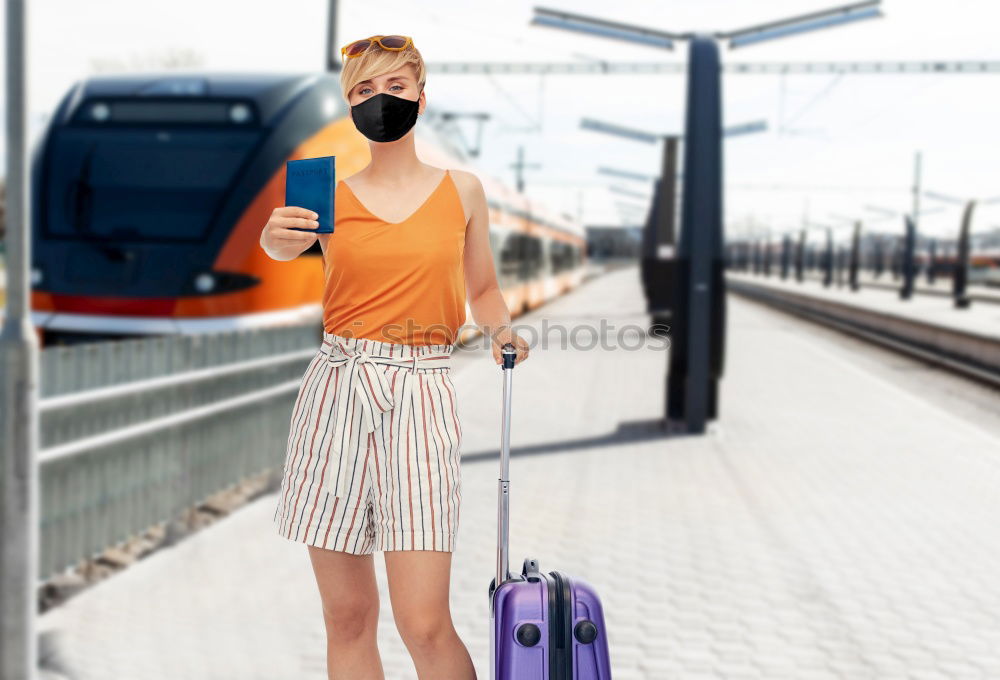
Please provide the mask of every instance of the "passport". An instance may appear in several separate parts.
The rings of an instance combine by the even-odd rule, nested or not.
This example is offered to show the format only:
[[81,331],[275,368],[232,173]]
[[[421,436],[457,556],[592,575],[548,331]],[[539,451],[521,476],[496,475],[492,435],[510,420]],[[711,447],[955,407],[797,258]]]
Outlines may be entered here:
[[286,161],[285,206],[296,206],[311,210],[318,214],[318,228],[309,228],[289,227],[296,230],[309,231],[320,234],[330,234],[334,232],[335,161],[335,156],[299,159]]

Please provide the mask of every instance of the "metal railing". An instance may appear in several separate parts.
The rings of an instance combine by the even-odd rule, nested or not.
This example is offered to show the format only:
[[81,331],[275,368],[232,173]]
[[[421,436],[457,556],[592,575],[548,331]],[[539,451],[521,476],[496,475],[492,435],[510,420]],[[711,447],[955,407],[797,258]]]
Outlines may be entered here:
[[323,329],[314,324],[186,336],[167,336],[43,349],[40,360],[40,539],[39,580],[45,580],[157,524],[167,522],[216,493],[282,463],[291,411],[305,368],[319,348]]

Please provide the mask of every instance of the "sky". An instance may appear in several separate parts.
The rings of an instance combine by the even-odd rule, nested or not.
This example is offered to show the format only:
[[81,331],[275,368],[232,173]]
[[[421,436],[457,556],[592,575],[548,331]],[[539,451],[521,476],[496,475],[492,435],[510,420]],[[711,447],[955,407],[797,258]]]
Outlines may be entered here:
[[[1000,86],[997,74],[807,75],[723,74],[724,126],[765,119],[767,132],[726,139],[724,149],[726,235],[786,231],[808,224],[848,225],[854,218],[891,232],[901,228],[902,218],[886,221],[868,205],[903,213],[912,209],[915,154],[921,153],[922,188],[964,198],[1000,197]],[[430,72],[426,90],[429,105],[440,110],[490,113],[477,170],[513,184],[517,146],[525,146],[526,162],[540,165],[525,172],[526,192],[556,210],[578,216],[587,224],[632,224],[615,204],[637,203],[641,220],[646,202],[611,192],[610,184],[648,195],[650,184],[611,178],[596,171],[602,164],[658,175],[661,149],[580,128],[583,116],[652,131],[679,132],[683,130],[685,75],[449,75]],[[170,2],[109,0],[29,2],[29,108],[34,139],[71,84],[88,75],[161,69],[168,60],[186,70],[262,72],[308,72],[322,69],[327,13],[324,0],[174,0]],[[410,34],[427,62],[575,62],[595,60],[685,63],[687,47],[682,41],[671,51],[532,25],[534,3],[510,0],[502,4],[448,0],[420,3],[391,0],[369,3],[341,0],[337,15],[335,45],[373,34]],[[720,57],[727,62],[893,61],[900,60],[998,60],[1000,48],[995,36],[1000,4],[984,0],[883,0],[883,16],[731,50],[721,44]],[[672,31],[733,29],[847,3],[810,0],[684,0],[551,3],[541,6]],[[922,234],[950,237],[957,229],[961,207],[922,197],[921,208],[946,208],[919,218]],[[1000,203],[976,208],[975,231],[1000,224]],[[475,127],[467,120],[464,136],[474,139]]]

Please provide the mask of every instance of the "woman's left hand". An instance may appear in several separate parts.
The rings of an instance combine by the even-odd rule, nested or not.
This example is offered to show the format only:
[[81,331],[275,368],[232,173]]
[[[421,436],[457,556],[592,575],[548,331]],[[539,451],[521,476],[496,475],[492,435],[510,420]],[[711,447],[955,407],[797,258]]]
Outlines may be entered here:
[[508,342],[514,344],[516,350],[515,361],[515,366],[523,361],[528,357],[529,349],[528,343],[517,335],[511,328],[507,327],[502,329],[493,336],[492,352],[495,363],[499,365],[502,364],[502,346]]

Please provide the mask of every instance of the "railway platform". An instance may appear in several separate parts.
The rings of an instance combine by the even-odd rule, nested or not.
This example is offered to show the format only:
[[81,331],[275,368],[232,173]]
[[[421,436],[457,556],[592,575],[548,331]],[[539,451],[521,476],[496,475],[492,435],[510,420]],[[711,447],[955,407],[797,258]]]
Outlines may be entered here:
[[[1000,411],[986,389],[737,296],[729,296],[726,369],[720,384],[719,417],[704,435],[666,435],[660,430],[667,358],[661,339],[649,339],[637,268],[623,268],[592,279],[574,292],[518,320],[518,328],[549,329],[547,346],[531,336],[532,357],[513,374],[511,486],[511,570],[526,557],[594,584],[604,601],[614,680],[823,680],[1000,678],[1000,445]],[[242,678],[268,680],[325,678],[325,638],[318,595],[305,547],[278,536],[271,523],[276,496],[266,495],[170,549],[159,551],[45,614],[40,621],[48,667],[76,680]],[[483,347],[457,351],[454,378],[459,394],[464,437],[463,501],[451,596],[455,625],[475,660],[479,679],[488,678],[488,585],[494,571],[501,373]],[[412,680],[416,673],[392,621],[382,559],[375,556],[382,605],[378,637],[387,679]],[[577,340],[559,343],[560,327]]]
[[726,275],[728,290],[877,342],[1000,388],[1000,306],[987,301],[993,293],[981,286],[970,288],[970,293],[976,296],[968,307],[957,308],[950,296],[918,291],[905,300],[900,298],[898,288],[866,285],[853,292],[846,284],[823,286],[820,280],[808,276],[802,281],[730,271]]
[[[951,277],[937,276],[933,282],[928,282],[925,273],[921,273],[914,279],[914,289],[917,294],[932,295],[947,297],[951,296],[953,283]],[[891,273],[885,272],[876,277],[871,271],[865,270],[858,273],[859,286],[896,291],[900,288],[902,279],[893,277]],[[967,288],[967,294],[972,300],[996,304],[1000,304],[1000,288],[993,285],[985,285],[978,280]],[[820,283],[823,278],[822,274],[816,271],[811,271],[803,277]],[[847,278],[846,270],[843,276],[845,284]],[[973,279],[979,279],[983,278],[974,274]]]
[[1000,303],[1000,294],[979,286],[969,287],[968,292],[976,296],[966,309],[957,309],[942,283],[931,289],[919,287],[909,300],[901,300],[898,291],[900,283],[891,284],[885,276],[877,287],[867,282],[857,291],[851,291],[846,284],[838,287],[835,283],[827,287],[822,285],[821,279],[810,276],[800,283],[791,278],[783,280],[774,275],[768,277],[727,270],[726,281],[766,286],[776,290],[790,290],[821,299],[852,305],[862,309],[900,317],[949,329],[964,331],[1000,340],[1000,307],[984,299],[996,297]]

